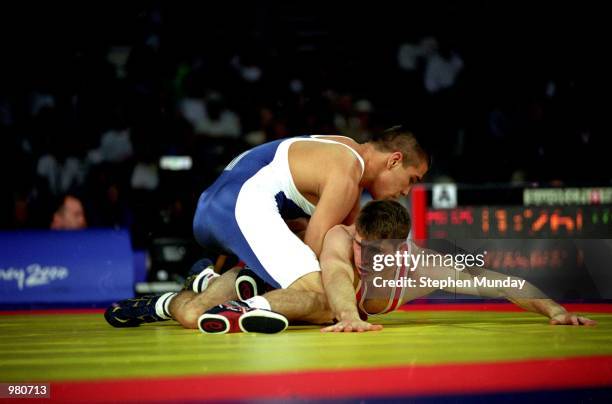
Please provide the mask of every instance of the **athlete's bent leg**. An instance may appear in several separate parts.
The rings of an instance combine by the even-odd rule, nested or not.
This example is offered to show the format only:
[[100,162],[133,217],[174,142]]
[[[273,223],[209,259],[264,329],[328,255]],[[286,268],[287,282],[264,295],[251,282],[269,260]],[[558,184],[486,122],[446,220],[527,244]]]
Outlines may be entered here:
[[191,291],[182,291],[172,299],[169,308],[170,313],[174,319],[180,323],[184,328],[194,329],[198,328],[197,319],[206,311],[217,305],[221,304],[229,300],[234,300],[237,298],[235,290],[235,281],[240,268],[236,267],[229,270],[212,282],[204,292],[197,294]]
[[325,294],[314,292],[293,290],[289,289],[278,289],[267,293],[263,296],[268,300],[273,311],[283,314],[289,321],[302,321],[315,324],[325,324],[333,322],[334,317],[330,308]]
[[329,306],[322,284],[320,272],[313,272],[303,276],[294,282],[286,289],[279,289],[271,291],[263,295],[269,302],[272,310],[282,314],[291,321],[303,321],[318,324],[328,323],[333,321],[333,315]]

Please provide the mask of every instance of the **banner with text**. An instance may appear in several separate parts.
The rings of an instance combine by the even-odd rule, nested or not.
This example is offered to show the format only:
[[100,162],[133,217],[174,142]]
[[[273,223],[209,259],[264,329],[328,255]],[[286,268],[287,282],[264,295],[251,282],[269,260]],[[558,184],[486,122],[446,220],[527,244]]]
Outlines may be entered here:
[[0,232],[0,304],[45,303],[87,303],[106,302],[133,296],[133,264],[129,232],[104,229],[80,231],[30,231]]

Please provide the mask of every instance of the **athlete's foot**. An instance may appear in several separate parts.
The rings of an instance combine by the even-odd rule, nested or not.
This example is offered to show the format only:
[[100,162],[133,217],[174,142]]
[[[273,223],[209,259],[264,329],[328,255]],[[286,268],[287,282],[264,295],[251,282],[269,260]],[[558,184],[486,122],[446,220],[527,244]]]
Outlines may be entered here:
[[[163,321],[170,319],[170,315],[167,311],[167,305],[164,301],[160,301],[160,297],[166,300],[173,294],[167,293],[163,295],[146,296],[128,299],[113,303],[105,312],[104,316],[107,322],[111,325],[118,328],[131,327],[136,327],[144,323]],[[159,315],[156,309],[156,305],[159,301],[163,316]]]
[[250,333],[264,333],[271,334],[280,332],[286,329],[288,325],[288,320],[282,315],[272,311],[261,309],[255,309],[242,302],[232,301],[214,307],[202,315],[198,320],[198,327],[203,333],[210,334],[220,334],[241,332]]
[[267,284],[253,271],[247,267],[245,267],[238,273],[235,284],[238,300],[245,301],[255,296],[261,295],[273,289],[272,287]]
[[183,286],[183,290],[188,290],[197,293],[203,292],[209,285],[211,280],[219,276],[214,270],[214,265],[209,259],[203,258],[205,259],[198,260],[191,268]]

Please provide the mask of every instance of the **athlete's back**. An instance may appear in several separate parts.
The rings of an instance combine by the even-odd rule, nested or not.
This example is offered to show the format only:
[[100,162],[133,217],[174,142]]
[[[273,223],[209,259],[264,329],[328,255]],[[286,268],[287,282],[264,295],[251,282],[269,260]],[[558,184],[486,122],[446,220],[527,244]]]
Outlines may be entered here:
[[[268,283],[285,287],[306,273],[320,270],[315,253],[329,227],[343,221],[359,202],[359,181],[364,170],[365,165],[359,153],[346,144],[325,137],[305,136],[279,140],[261,145],[243,153],[228,164],[221,176],[200,196],[193,224],[195,238],[201,245],[220,252],[235,254],[259,272]],[[296,238],[287,227],[284,220],[313,215],[311,222],[322,222],[324,226],[314,226],[319,233],[306,230],[305,243]],[[345,181],[349,178],[353,178],[354,195],[341,194],[336,197],[330,197],[335,188],[324,186],[331,176],[336,180]],[[303,270],[286,271],[287,260],[280,251],[290,254],[292,261],[301,261]],[[340,206],[327,206],[315,214],[315,206],[320,203],[321,192],[328,192],[327,205],[331,202]],[[334,170],[329,169],[334,164],[353,167],[354,173],[348,173],[342,168]],[[333,222],[325,225],[331,214]],[[345,138],[340,138],[345,142],[350,142]]]

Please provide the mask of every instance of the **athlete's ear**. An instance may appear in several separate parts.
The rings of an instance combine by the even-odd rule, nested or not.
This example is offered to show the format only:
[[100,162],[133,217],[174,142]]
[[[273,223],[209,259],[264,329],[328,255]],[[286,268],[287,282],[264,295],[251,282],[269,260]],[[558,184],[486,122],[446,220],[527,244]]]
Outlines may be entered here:
[[397,151],[390,154],[387,163],[387,168],[390,169],[396,166],[398,166],[402,164],[403,159],[403,155],[401,152]]

